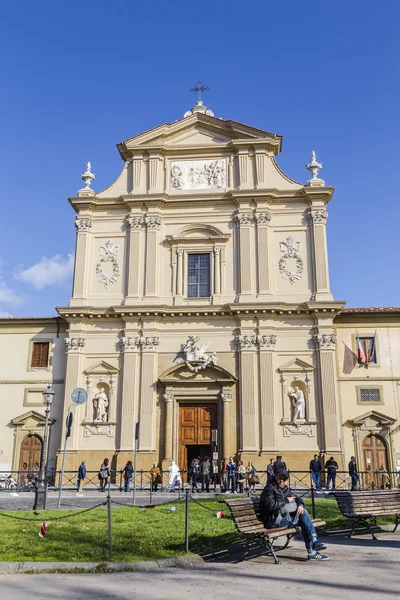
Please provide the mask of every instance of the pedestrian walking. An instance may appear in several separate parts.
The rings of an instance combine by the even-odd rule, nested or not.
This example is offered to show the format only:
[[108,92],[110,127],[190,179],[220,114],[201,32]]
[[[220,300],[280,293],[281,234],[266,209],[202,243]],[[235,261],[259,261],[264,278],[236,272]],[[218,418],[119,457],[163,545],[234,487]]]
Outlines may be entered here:
[[125,492],[129,492],[131,480],[132,480],[133,468],[132,461],[127,461],[123,471],[124,473],[124,486]]
[[327,470],[327,481],[326,490],[329,491],[330,484],[332,481],[332,490],[336,490],[336,475],[338,468],[338,464],[336,460],[335,461],[333,456],[331,456],[326,462],[325,467]]
[[231,489],[231,493],[237,493],[236,486],[236,477],[237,469],[236,464],[233,459],[233,457],[229,457],[229,460],[226,466],[227,474],[227,489],[226,493],[229,493],[229,489]]
[[349,474],[351,478],[351,490],[354,490],[353,491],[358,489],[359,476],[357,468],[356,460],[354,456],[352,456],[348,466]]
[[108,482],[110,476],[110,472],[109,459],[105,458],[100,468],[98,476],[99,477],[100,485],[100,492],[104,492]]
[[269,463],[267,466],[267,484],[272,483],[272,480],[273,482],[275,476],[274,469],[274,460],[275,459],[271,458]]
[[154,462],[152,468],[150,469],[151,483],[151,489],[154,493],[158,491],[158,485],[162,485],[162,479],[160,469],[157,464],[158,463]]
[[313,460],[310,461],[310,465],[309,466],[312,477],[312,479],[318,492],[322,491],[321,490],[320,475],[321,477],[322,466],[321,462],[319,459],[317,454],[315,454]]
[[237,471],[237,480],[239,489],[239,493],[243,493],[244,491],[244,486],[246,478],[246,469],[243,463],[243,461],[239,461]]
[[210,491],[209,485],[210,483],[210,477],[211,467],[210,460],[208,456],[206,456],[201,466],[201,490],[202,492],[206,491],[208,494]]
[[172,459],[170,467],[166,468],[169,473],[169,492],[171,492],[175,491],[175,488],[178,483],[179,488],[180,487],[182,482],[181,481],[180,471],[178,465]]
[[77,486],[77,493],[81,495],[82,488],[84,484],[84,481],[86,477],[86,462],[84,459],[78,469]]
[[198,487],[197,483],[198,484],[200,476],[200,463],[199,458],[194,458],[191,463],[191,474],[192,492],[196,491],[197,492],[199,491]]
[[226,466],[227,466],[226,458],[223,458],[221,462],[220,486],[220,491],[221,493],[225,493],[228,489],[227,484],[227,470]]
[[255,486],[259,481],[256,470],[254,466],[251,461],[249,461],[246,467],[246,491],[251,491],[255,494]]

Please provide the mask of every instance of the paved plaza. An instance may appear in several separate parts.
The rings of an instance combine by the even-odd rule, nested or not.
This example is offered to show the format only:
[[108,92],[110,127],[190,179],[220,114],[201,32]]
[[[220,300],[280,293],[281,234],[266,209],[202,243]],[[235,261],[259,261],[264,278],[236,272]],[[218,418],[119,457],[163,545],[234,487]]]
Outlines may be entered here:
[[273,565],[270,557],[258,554],[243,562],[241,555],[228,556],[223,553],[212,561],[185,568],[160,569],[153,563],[149,563],[139,571],[131,572],[100,574],[48,574],[26,575],[0,575],[0,595],[3,600],[23,600],[35,598],[50,600],[61,597],[65,600],[157,600],[161,599],[186,600],[191,597],[200,600],[241,599],[264,600],[269,597],[278,600],[316,600],[322,597],[326,600],[346,599],[353,597],[359,600],[399,598],[400,582],[399,566],[400,556],[400,532],[393,534],[380,531],[378,541],[373,541],[369,535],[364,535],[348,540],[342,536],[329,536],[323,540],[327,542],[330,561],[322,563],[310,563],[305,558],[304,546],[301,541],[294,541],[286,551],[281,553],[282,565]]

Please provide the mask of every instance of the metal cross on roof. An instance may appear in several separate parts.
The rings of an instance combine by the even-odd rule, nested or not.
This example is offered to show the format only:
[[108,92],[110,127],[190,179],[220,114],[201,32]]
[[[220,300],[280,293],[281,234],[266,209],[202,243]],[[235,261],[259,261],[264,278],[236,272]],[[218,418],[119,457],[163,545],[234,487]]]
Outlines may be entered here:
[[206,86],[205,87],[199,79],[195,87],[189,89],[190,92],[194,92],[198,94],[198,100],[201,100],[201,92],[208,91],[210,88]]

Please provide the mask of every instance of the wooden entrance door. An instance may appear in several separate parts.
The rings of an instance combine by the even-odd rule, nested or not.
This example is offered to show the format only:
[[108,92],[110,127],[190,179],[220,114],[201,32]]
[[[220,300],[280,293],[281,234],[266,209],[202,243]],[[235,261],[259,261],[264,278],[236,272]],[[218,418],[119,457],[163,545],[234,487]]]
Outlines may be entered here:
[[367,471],[379,471],[382,466],[387,471],[388,466],[386,446],[381,438],[373,434],[369,434],[363,441],[362,446],[363,450],[364,470]]
[[39,470],[41,461],[42,446],[42,442],[38,436],[32,435],[27,435],[22,442],[20,451],[19,470],[31,472]]
[[179,465],[181,469],[187,469],[187,446],[209,446],[211,453],[211,430],[217,428],[217,404],[181,404],[179,411]]

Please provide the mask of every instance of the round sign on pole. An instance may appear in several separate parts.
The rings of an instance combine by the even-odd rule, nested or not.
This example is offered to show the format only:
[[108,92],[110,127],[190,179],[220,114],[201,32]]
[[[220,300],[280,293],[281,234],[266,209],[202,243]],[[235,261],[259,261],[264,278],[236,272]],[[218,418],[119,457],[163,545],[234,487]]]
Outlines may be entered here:
[[85,389],[81,388],[76,388],[72,391],[71,396],[72,400],[76,405],[80,405],[85,403],[87,399],[87,393]]

